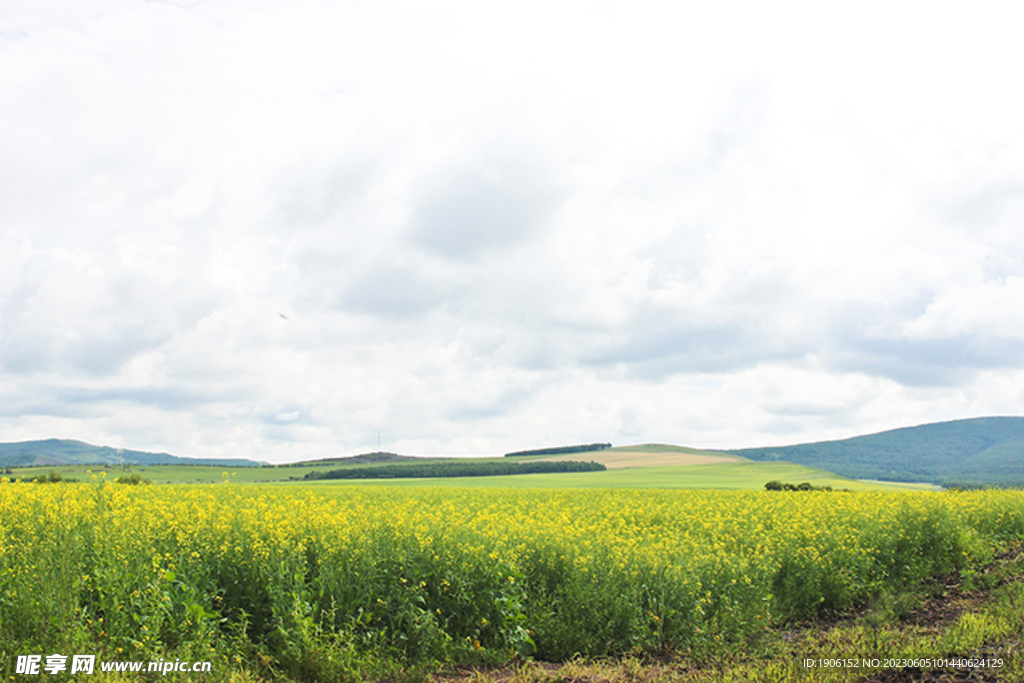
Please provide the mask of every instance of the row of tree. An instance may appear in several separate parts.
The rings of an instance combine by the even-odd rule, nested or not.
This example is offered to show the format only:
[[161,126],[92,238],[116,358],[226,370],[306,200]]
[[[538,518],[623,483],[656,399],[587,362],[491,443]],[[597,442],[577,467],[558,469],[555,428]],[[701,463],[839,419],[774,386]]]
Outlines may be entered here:
[[504,457],[547,455],[556,455],[595,451],[612,448],[612,443],[593,443],[591,444],[579,445],[529,450],[506,453]]
[[522,474],[602,471],[607,469],[605,465],[594,462],[564,461],[560,462],[503,462],[499,461],[477,462],[468,462],[461,460],[454,462],[438,462],[411,464],[402,464],[346,468],[327,471],[313,471],[303,477],[307,480],[340,479],[373,479],[502,476]]
[[815,486],[808,482],[804,482],[797,484],[785,483],[774,480],[765,483],[765,489],[771,491],[833,491],[830,485]]

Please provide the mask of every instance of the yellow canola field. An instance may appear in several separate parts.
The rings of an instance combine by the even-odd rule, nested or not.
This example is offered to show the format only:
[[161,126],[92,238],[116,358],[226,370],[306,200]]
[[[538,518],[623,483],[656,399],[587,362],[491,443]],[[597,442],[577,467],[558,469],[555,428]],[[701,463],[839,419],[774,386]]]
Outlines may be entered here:
[[0,639],[32,647],[97,644],[106,651],[154,655],[224,653],[245,641],[285,667],[297,650],[307,654],[324,632],[362,650],[401,652],[408,658],[460,659],[481,650],[557,658],[583,654],[693,647],[721,641],[739,641],[770,624],[839,612],[874,593],[897,590],[985,559],[1001,543],[1024,537],[1024,493],[1017,491],[938,493],[475,489],[242,485],[168,486],[4,484],[0,494]]

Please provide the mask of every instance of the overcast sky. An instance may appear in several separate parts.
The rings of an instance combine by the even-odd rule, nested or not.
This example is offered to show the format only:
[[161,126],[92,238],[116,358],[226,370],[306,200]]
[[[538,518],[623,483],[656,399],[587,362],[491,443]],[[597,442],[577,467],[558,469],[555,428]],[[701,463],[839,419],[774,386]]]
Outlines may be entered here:
[[1017,3],[979,3],[595,2],[313,2],[5,0],[0,6],[0,442],[59,437],[195,457],[247,457],[276,463],[377,449],[414,454],[467,455],[600,441],[729,448],[807,442],[968,416],[1024,414],[1024,19]]

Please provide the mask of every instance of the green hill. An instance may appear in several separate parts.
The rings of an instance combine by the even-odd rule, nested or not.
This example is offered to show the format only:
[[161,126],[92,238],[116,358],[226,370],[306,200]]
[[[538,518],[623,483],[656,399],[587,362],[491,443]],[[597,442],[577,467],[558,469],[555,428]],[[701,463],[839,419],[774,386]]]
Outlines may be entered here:
[[92,445],[77,440],[48,439],[44,440],[7,443],[0,443],[0,467],[60,466],[65,465],[119,465],[123,464],[146,465],[177,464],[186,465],[235,466],[257,467],[262,463],[244,459],[204,459],[180,457],[164,453],[154,453]]
[[412,456],[406,456],[388,452],[373,452],[352,456],[338,456],[312,460],[300,461],[279,466],[282,467],[332,466],[342,467],[368,465],[376,465],[400,463],[420,463],[427,460],[434,461],[438,458],[427,458]]
[[1024,417],[986,417],[921,425],[841,440],[776,447],[739,449],[726,452],[759,461],[788,461],[826,470],[852,478],[910,482],[930,482],[945,485],[1024,485]]
[[[608,449],[604,443],[587,445],[588,458],[604,464],[613,472],[600,474],[555,474],[565,486],[572,481],[601,481],[608,485],[627,480],[639,485],[665,485],[679,477],[678,485],[698,486],[724,467],[730,473],[751,473],[743,479],[745,486],[764,474],[759,469],[728,462],[732,455],[762,464],[791,463],[832,473],[842,478],[896,482],[924,482],[946,486],[1024,486],[1024,417],[986,417],[914,426],[841,440],[774,447],[710,451],[654,443]],[[206,465],[216,467],[253,467],[262,464],[249,459],[198,459],[91,445],[79,441],[52,439],[0,444],[0,467],[48,467],[102,465],[127,465],[147,467],[163,465]],[[262,469],[259,475],[243,476],[244,481],[300,479],[307,470],[344,467],[360,468],[387,465],[399,466],[452,461],[446,458],[425,458],[383,453],[370,453],[357,456],[331,458]],[[560,460],[578,458],[560,446],[552,456],[533,452],[509,460]],[[197,473],[170,476],[169,480],[194,480]],[[504,458],[467,458],[467,463]],[[549,475],[518,475],[540,479]],[[220,478],[223,472],[216,470],[211,477]]]

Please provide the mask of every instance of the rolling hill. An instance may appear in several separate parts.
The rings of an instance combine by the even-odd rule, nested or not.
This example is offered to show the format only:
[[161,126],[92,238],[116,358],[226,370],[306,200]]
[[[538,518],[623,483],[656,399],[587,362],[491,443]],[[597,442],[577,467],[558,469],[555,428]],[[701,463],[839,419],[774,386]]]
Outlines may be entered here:
[[[841,488],[850,479],[890,482],[918,482],[948,486],[1024,486],[1024,417],[986,417],[921,425],[839,440],[783,446],[726,450],[702,450],[662,444],[648,444],[610,448],[587,448],[586,458],[607,466],[609,473],[555,474],[550,485],[619,485],[683,487],[754,485],[759,480],[833,477]],[[147,467],[172,465],[256,467],[262,463],[241,459],[200,459],[90,445],[79,441],[52,439],[14,443],[0,443],[0,467],[49,467],[95,465],[114,465]],[[238,478],[247,481],[285,481],[301,478],[310,470],[342,467],[365,467],[384,464],[418,464],[452,459],[403,456],[387,453],[370,453],[357,456],[331,458],[268,468]],[[540,460],[580,460],[581,454],[565,452],[581,447],[566,447],[513,454],[495,460],[529,461]],[[534,479],[547,485],[546,475],[519,475],[523,486]],[[767,465],[790,465],[797,469],[783,473],[764,469]],[[186,475],[167,475],[167,480],[194,480],[199,472]],[[223,474],[218,470],[210,477],[218,478]],[[477,463],[480,458],[466,458]]]
[[839,440],[766,448],[751,448],[722,451],[757,461],[787,461],[830,471],[850,478],[910,482],[929,482],[944,485],[987,485],[1024,486],[1024,417],[1007,417],[976,418],[921,425]]
[[60,466],[65,465],[119,465],[123,464],[146,465],[173,464],[188,465],[233,466],[258,467],[262,463],[244,459],[204,459],[180,457],[164,453],[154,453],[92,445],[76,440],[49,439],[34,441],[0,443],[0,467]]

